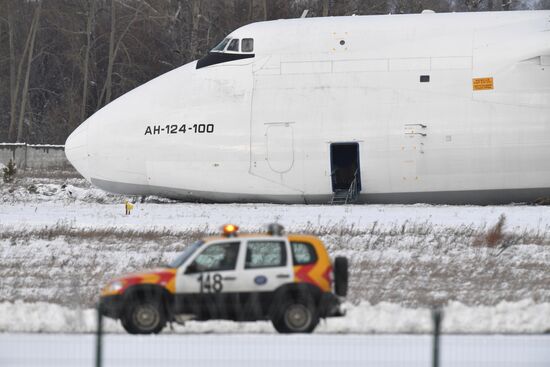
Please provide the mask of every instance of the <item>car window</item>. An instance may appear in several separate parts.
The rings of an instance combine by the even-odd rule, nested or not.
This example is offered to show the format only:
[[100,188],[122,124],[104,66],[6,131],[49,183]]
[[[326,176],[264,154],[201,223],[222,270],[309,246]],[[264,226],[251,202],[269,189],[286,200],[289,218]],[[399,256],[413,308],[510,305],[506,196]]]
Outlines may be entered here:
[[247,242],[245,269],[250,269],[270,267],[275,267],[286,266],[287,261],[285,241],[279,241],[255,240]]
[[317,255],[314,248],[311,244],[302,242],[291,242],[291,246],[293,259],[293,265],[303,265],[315,263],[317,260]]
[[238,52],[239,50],[239,39],[232,39],[227,48],[227,51],[231,51]]
[[254,40],[251,38],[244,38],[243,40],[242,38],[241,48],[242,52],[253,52],[254,48]]
[[197,272],[212,271],[235,270],[239,248],[239,242],[232,242],[230,243],[220,243],[211,245],[203,250],[195,259],[190,266],[193,270],[190,273]]

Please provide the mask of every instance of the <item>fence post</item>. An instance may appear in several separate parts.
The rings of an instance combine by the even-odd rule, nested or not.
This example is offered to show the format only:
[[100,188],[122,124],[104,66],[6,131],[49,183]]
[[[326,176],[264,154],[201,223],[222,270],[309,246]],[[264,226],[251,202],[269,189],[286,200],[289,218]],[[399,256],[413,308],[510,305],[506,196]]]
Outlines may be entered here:
[[24,164],[24,169],[26,172],[28,164],[27,158],[28,156],[28,145],[25,141],[25,147]]
[[435,367],[439,367],[440,363],[440,352],[439,354],[441,324],[443,317],[443,313],[440,308],[436,308],[432,310],[432,318],[434,327],[433,332],[433,343],[432,366]]
[[96,338],[95,363],[95,367],[101,367],[102,365],[102,349],[103,327],[103,316],[101,310],[101,306],[98,302],[97,309],[97,323]]

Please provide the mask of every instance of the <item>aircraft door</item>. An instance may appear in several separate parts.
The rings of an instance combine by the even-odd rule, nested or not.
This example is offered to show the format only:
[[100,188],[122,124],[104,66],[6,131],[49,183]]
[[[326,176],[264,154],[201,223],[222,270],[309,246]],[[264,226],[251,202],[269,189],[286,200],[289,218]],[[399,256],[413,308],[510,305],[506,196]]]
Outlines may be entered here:
[[359,143],[334,143],[330,145],[331,174],[332,186],[333,192],[349,189],[354,179],[357,179],[356,183],[358,192],[361,191],[361,184],[359,158]]
[[300,147],[297,143],[295,134],[298,134],[299,123],[295,120],[295,114],[292,109],[282,107],[288,105],[288,90],[273,87],[273,82],[272,78],[261,77],[255,76],[255,81],[253,93],[250,128],[250,174],[266,180],[264,190],[277,195],[302,195],[302,171],[299,166],[302,162],[299,158]]
[[268,124],[266,131],[267,161],[270,169],[278,173],[285,173],[292,169],[294,162],[294,144],[293,129],[291,123],[277,123],[273,124]]

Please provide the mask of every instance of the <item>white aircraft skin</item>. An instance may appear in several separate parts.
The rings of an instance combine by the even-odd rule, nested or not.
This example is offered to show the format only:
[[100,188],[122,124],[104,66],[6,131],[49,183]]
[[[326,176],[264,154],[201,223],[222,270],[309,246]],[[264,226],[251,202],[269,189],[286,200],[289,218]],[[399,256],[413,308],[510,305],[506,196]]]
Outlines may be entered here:
[[72,133],[66,143],[67,158],[87,180],[107,191],[131,195],[156,195],[192,201],[240,202],[327,203],[332,195],[331,143],[357,143],[359,149],[360,203],[468,203],[477,204],[522,202],[550,196],[550,11],[509,12],[396,15],[292,19],[255,23],[239,28],[226,37],[233,39],[254,38],[253,57],[198,67],[196,61],[175,69],[127,93],[94,114]]

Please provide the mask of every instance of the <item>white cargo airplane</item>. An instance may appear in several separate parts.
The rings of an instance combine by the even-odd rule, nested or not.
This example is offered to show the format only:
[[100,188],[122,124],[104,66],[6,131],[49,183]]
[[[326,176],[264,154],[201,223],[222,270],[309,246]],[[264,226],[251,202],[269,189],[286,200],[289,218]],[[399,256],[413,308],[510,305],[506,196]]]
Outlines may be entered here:
[[550,11],[534,11],[436,14],[427,11],[414,15],[358,16],[280,20],[249,24],[231,33],[203,58],[173,70],[129,92],[94,114],[72,133],[66,143],[66,155],[79,172],[94,185],[108,191],[130,195],[156,195],[192,201],[240,202],[327,203],[335,192],[357,189],[359,203],[506,203],[550,197]]

